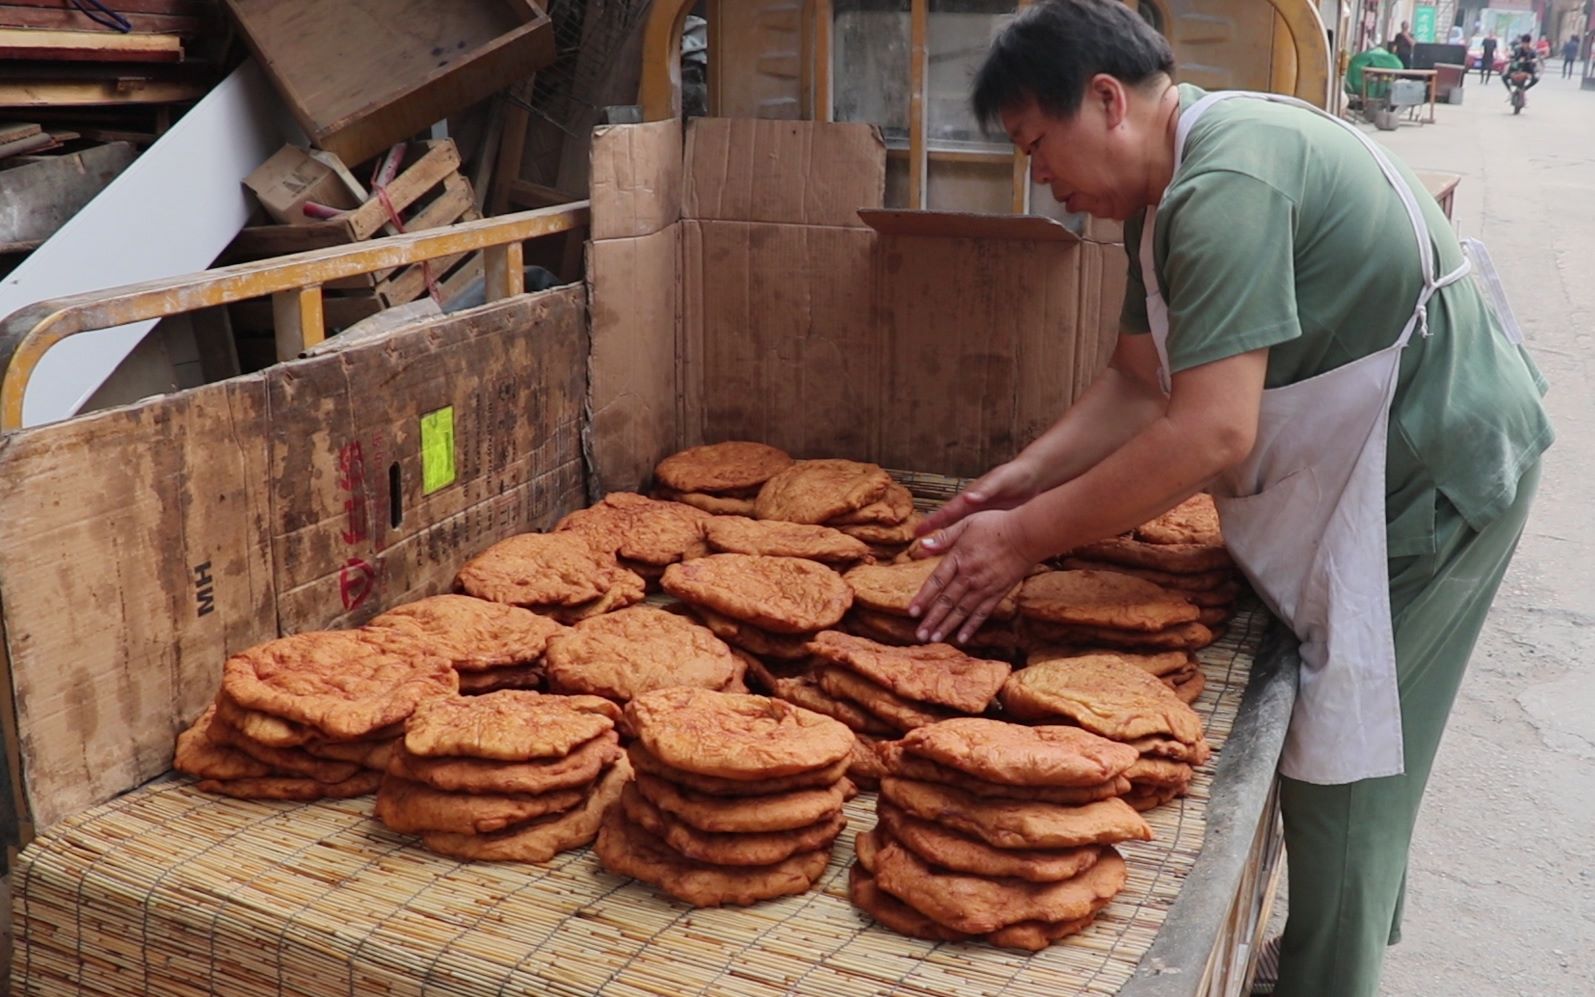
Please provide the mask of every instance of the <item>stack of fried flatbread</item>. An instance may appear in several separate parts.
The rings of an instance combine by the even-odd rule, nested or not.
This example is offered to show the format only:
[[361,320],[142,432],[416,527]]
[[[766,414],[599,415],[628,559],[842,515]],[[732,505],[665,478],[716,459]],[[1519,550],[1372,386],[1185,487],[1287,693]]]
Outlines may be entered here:
[[946,643],[906,646],[888,645],[842,632],[825,632],[809,644],[813,674],[821,690],[836,701],[865,713],[896,735],[958,716],[977,716],[994,706],[997,694],[1012,670],[1006,662],[976,658]]
[[737,516],[718,516],[706,523],[704,529],[709,547],[716,552],[805,558],[827,564],[840,570],[860,562],[874,560],[870,547],[863,541],[829,526],[791,523],[777,520],[758,520]]
[[715,517],[695,507],[671,501],[661,501],[625,491],[607,494],[598,504],[568,514],[555,526],[555,532],[572,532],[582,535],[596,549],[614,554],[623,567],[655,585],[667,565],[709,553],[704,536],[705,523]]
[[690,448],[666,458],[655,468],[655,480],[659,488],[659,496],[718,515],[754,516],[755,502],[761,486],[773,476],[794,462],[783,450],[760,443],[741,441],[729,441]]
[[1193,653],[1186,651],[1149,652],[1113,651],[1106,652],[1074,646],[1044,646],[1032,649],[1027,655],[1025,665],[1030,666],[1053,660],[1102,654],[1106,653],[1138,667],[1157,678],[1187,704],[1193,704],[1200,696],[1206,684],[1199,661]]
[[665,591],[687,604],[717,637],[759,658],[798,662],[807,656],[806,644],[818,632],[832,627],[843,617],[852,602],[852,593],[840,574],[823,564],[803,558],[729,553],[712,555],[668,567],[661,582]]
[[[849,632],[884,643],[903,645],[918,644],[917,629],[920,622],[909,615],[911,602],[941,562],[940,556],[889,564],[863,565],[848,571],[844,577],[854,594],[853,608],[841,627]],[[999,602],[988,619],[965,646],[970,652],[1010,659],[1016,654],[1018,643],[1012,624],[1017,612],[1017,586],[1013,593]]]
[[1033,575],[1023,582],[1018,599],[1021,632],[1028,646],[1056,645],[1148,651],[1179,650],[1193,651],[1209,645],[1214,638],[1210,629],[1197,621],[1201,610],[1179,593],[1134,576],[1111,570],[1056,570]]
[[1219,637],[1234,613],[1234,604],[1243,590],[1221,533],[1218,514],[1211,496],[1199,493],[1175,508],[1137,529],[1132,536],[1113,538],[1077,550],[1062,561],[1063,568],[1107,570],[1133,575],[1178,593],[1199,608],[1196,621]]
[[569,529],[563,532],[518,534],[497,543],[468,561],[458,574],[457,584],[464,593],[486,600],[520,606],[568,624],[643,601],[646,591],[645,579],[619,564],[615,551],[595,547],[580,533]]
[[980,940],[1006,947],[1036,951],[1084,929],[1126,883],[1126,868],[1113,843],[1153,837],[1144,819],[1117,797],[1129,785],[1123,774],[1137,759],[1133,750],[1073,727],[1025,727],[988,719],[966,717],[920,728],[880,750],[887,771],[878,804],[879,824],[854,839],[858,861],[851,871],[850,892],[853,902],[885,927],[915,937],[940,941]]
[[225,662],[222,686],[215,703],[177,740],[174,768],[199,778],[198,789],[242,798],[305,800],[359,796],[375,790],[405,721],[422,703],[456,694],[459,679],[449,659],[416,635],[395,629],[369,629],[306,633],[267,642],[234,655]]
[[845,776],[854,740],[848,728],[826,717],[767,697],[680,688],[655,691],[635,698],[626,709],[637,740],[627,749],[637,778],[621,794],[621,804],[605,818],[595,850],[606,869],[647,882],[694,906],[743,905],[809,890],[827,867],[832,844],[847,823],[841,807],[852,789]]
[[1126,801],[1139,810],[1148,810],[1187,793],[1194,767],[1205,763],[1211,754],[1199,715],[1137,661],[1116,653],[1102,653],[1043,661],[1011,674],[999,695],[1006,715],[1022,721],[1046,724],[1069,723],[1132,748],[1139,756],[1124,774],[1132,783]]
[[544,671],[542,659],[550,638],[566,628],[549,618],[518,607],[457,594],[445,594],[402,605],[374,618],[368,626],[409,632],[430,645],[433,650],[448,657],[458,675],[461,693],[471,695],[506,689],[536,689],[542,684]]
[[869,545],[871,552],[880,560],[890,560],[912,543],[919,520],[911,493],[875,464],[840,459],[800,460],[771,477],[763,486],[756,500],[755,513],[758,519],[828,525]]
[[557,693],[598,695],[622,705],[641,694],[661,688],[685,686],[745,693],[744,679],[748,660],[704,627],[684,616],[649,606],[636,606],[584,620],[552,637],[545,656],[549,689]]
[[418,835],[427,849],[457,858],[492,861],[544,862],[561,852],[591,842],[606,809],[618,799],[631,774],[614,729],[621,713],[609,700],[588,696],[551,696],[523,690],[506,690],[475,697],[437,700],[421,705],[407,722],[403,741],[392,757],[377,796],[374,816],[393,831]]

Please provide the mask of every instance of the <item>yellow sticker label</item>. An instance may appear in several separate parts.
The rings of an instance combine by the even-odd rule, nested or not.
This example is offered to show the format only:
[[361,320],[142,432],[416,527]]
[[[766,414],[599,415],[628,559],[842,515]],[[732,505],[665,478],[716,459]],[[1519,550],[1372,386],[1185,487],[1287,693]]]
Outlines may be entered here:
[[421,449],[423,480],[423,493],[428,495],[454,483],[456,479],[454,424],[454,409],[450,406],[423,415],[421,419]]

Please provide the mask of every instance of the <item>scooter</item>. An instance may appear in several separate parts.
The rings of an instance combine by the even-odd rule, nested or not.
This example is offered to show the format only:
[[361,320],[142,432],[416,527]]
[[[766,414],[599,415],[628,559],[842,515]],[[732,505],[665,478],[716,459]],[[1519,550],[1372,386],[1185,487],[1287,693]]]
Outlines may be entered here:
[[1518,70],[1510,73],[1509,80],[1510,100],[1514,115],[1520,114],[1526,104],[1526,92],[1533,79],[1533,74],[1524,70]]

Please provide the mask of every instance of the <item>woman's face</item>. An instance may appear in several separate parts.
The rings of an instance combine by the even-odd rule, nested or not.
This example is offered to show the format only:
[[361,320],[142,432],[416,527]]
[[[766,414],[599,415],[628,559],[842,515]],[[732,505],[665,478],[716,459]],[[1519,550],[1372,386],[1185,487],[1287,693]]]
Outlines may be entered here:
[[1002,122],[1015,146],[1030,156],[1030,170],[1035,182],[1050,187],[1053,197],[1071,213],[1086,213],[1104,219],[1125,220],[1146,206],[1146,179],[1135,166],[1133,129],[1127,126],[1126,93],[1121,87],[1099,88],[1094,82],[1073,118],[1060,118],[1042,110],[1034,101],[1001,113]]

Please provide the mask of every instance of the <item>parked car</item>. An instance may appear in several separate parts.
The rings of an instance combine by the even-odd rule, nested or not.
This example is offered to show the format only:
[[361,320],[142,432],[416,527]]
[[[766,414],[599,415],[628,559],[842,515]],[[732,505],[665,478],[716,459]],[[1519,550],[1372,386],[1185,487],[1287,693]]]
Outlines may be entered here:
[[[1504,44],[1498,47],[1494,55],[1494,62],[1493,71],[1497,73],[1503,72],[1509,64],[1510,47]],[[1466,59],[1467,68],[1471,71],[1479,69],[1482,61],[1482,47],[1476,40],[1467,52]]]

